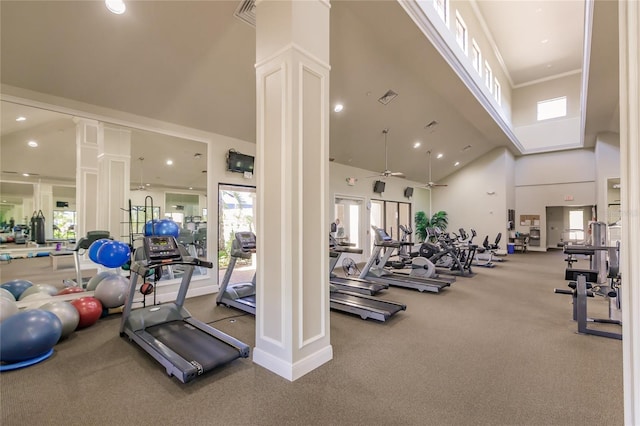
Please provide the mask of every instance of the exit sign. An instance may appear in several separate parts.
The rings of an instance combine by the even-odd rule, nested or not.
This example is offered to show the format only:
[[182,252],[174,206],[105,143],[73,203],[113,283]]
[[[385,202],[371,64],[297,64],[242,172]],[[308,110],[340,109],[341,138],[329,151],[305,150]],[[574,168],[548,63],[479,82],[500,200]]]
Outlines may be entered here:
[[564,201],[573,201],[574,199],[575,198],[571,195],[565,195],[564,197]]

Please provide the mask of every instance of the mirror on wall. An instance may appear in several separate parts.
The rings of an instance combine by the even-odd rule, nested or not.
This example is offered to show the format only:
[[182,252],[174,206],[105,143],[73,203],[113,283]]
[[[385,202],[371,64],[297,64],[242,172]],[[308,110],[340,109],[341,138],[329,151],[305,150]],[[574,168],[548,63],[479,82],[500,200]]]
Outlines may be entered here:
[[[1,161],[0,192],[2,200],[0,223],[7,214],[17,222],[28,221],[39,202],[33,198],[43,189],[51,196],[52,212],[46,212],[47,238],[75,240],[75,226],[78,219],[76,201],[76,123],[71,115],[24,105],[3,100],[0,104],[2,110],[0,143]],[[151,131],[104,123],[105,128],[121,130],[130,135],[130,181],[128,196],[132,205],[144,208],[145,204],[153,204],[155,218],[173,217],[184,228],[196,219],[200,222],[199,227],[206,226],[206,219],[202,221],[202,211],[206,212],[207,176],[207,144],[187,139]],[[133,233],[141,233],[143,228],[137,225],[131,228]],[[128,236],[117,235],[120,240],[127,240]],[[135,220],[144,220],[144,214]]]
[[620,203],[620,178],[608,178],[607,181],[607,213],[606,221],[609,226],[620,225],[621,216]]

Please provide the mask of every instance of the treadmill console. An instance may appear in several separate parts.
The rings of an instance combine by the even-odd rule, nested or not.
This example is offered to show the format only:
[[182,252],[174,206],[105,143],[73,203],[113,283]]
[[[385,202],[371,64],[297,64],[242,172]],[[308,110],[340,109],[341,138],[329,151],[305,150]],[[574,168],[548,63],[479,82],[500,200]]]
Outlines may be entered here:
[[243,251],[256,251],[256,237],[254,233],[250,232],[239,232],[235,234],[235,236],[237,241],[239,245]]
[[150,262],[157,262],[178,260],[182,258],[176,239],[172,236],[149,236],[144,238],[144,246],[146,257]]

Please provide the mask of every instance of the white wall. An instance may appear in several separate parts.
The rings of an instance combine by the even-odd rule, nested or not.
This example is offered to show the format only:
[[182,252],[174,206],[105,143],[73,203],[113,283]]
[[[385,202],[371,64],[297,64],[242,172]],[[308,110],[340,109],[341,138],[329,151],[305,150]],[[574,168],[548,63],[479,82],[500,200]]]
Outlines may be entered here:
[[534,250],[546,250],[547,244],[546,206],[577,206],[594,205],[596,201],[595,170],[595,159],[594,152],[589,150],[572,150],[552,153],[530,155],[519,157],[516,161],[515,186],[516,200],[516,231],[528,233],[530,227],[520,225],[519,215],[539,215],[541,236],[540,249],[530,248]]
[[[534,152],[551,147],[558,149],[575,148],[580,146],[581,142],[580,110],[581,88],[581,74],[573,74],[568,76],[518,88],[513,90],[512,124],[515,133],[527,152]],[[567,100],[567,115],[564,117],[539,121],[537,119],[537,102],[556,98],[566,96]]]
[[507,215],[507,200],[513,198],[511,185],[506,178],[513,172],[513,156],[504,148],[498,148],[484,155],[441,182],[448,184],[448,187],[437,187],[432,190],[433,211],[445,210],[448,214],[449,220],[448,231],[457,233],[460,226],[470,233],[470,229],[474,228],[479,236],[473,241],[480,244],[487,234],[492,242],[499,231],[503,234],[503,242],[506,233]]

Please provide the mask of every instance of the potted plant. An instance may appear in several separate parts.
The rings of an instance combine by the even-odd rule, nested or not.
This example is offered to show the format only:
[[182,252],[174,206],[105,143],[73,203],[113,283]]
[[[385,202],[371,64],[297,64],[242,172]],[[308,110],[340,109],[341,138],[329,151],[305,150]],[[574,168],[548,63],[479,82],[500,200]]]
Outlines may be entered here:
[[446,230],[448,223],[448,219],[446,211],[439,211],[434,214],[429,219],[424,211],[418,211],[415,216],[415,220],[416,234],[420,242],[426,242],[428,233],[427,230],[438,227],[442,231]]

